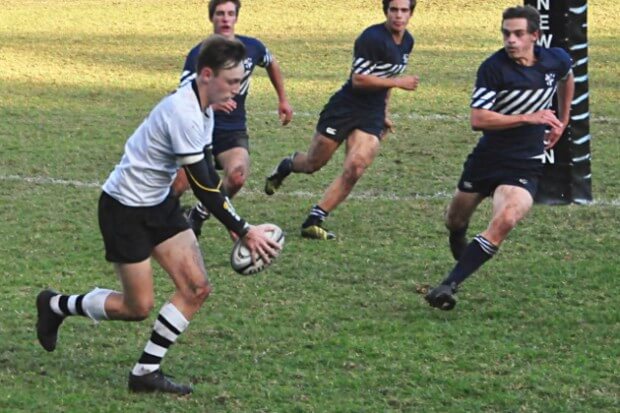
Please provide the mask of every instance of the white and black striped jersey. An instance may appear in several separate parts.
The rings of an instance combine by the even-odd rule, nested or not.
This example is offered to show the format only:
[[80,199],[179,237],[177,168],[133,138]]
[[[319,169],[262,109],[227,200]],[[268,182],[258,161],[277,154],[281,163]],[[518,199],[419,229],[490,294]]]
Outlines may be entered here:
[[214,118],[213,111],[209,108],[202,112],[195,82],[190,82],[159,102],[126,142],[122,158],[101,188],[108,194],[124,205],[132,207],[146,207],[160,204],[168,195],[173,181],[182,162],[195,163],[204,157],[204,148],[211,145]]
[[[244,74],[242,80],[239,94],[233,97],[237,104],[236,109],[229,113],[216,111],[216,130],[247,130],[245,102],[249,90],[251,74],[256,66],[265,67],[269,66],[273,59],[272,55],[262,42],[255,38],[237,35],[236,38],[243,43],[246,49],[246,57],[244,61]],[[201,42],[190,51],[186,59],[180,79],[180,86],[182,86],[196,77],[196,67],[198,55],[200,50]]]
[[376,91],[362,91],[353,89],[351,77],[354,73],[389,78],[402,74],[406,69],[411,51],[414,45],[414,37],[406,30],[400,44],[396,44],[391,33],[383,22],[366,28],[356,40],[354,46],[352,69],[348,80],[336,94],[345,101],[366,110],[379,111],[384,111],[387,89]]
[[[532,66],[522,66],[510,58],[504,49],[499,50],[482,63],[478,70],[477,77],[471,100],[471,108],[488,110],[507,115],[528,114],[551,107],[557,88],[558,81],[567,77],[571,72],[572,61],[567,52],[560,48],[543,48],[535,45],[536,63]],[[527,125],[509,129],[494,131],[485,131],[476,149],[488,152],[497,152],[500,157],[516,159],[540,158],[544,151],[543,139],[545,131],[545,125]]]

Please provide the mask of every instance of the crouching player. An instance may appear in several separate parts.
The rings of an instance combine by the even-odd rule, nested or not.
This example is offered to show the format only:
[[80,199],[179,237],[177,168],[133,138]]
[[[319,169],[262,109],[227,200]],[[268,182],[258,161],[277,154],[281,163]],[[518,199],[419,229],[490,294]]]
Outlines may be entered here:
[[205,156],[203,149],[211,144],[214,117],[209,105],[226,101],[238,93],[243,73],[244,45],[238,41],[213,35],[205,41],[199,53],[196,79],[162,100],[127,141],[122,159],[104,184],[99,203],[99,223],[105,245],[106,259],[112,262],[122,284],[122,292],[96,288],[85,294],[66,295],[47,290],[40,292],[36,300],[38,315],[36,327],[39,342],[48,351],[55,350],[59,327],[66,317],[80,315],[96,320],[140,321],[149,316],[154,304],[152,258],[168,273],[175,286],[175,292],[159,312],[150,337],[141,356],[129,374],[129,390],[141,392],[157,391],[184,394],[192,392],[191,386],[175,383],[163,374],[160,365],[170,347],[187,327],[210,293],[211,288],[197,240],[181,210],[178,199],[169,193],[179,165],[183,166],[195,194],[217,219],[244,241],[254,256],[259,255],[268,262],[279,246],[264,233],[270,226],[252,226],[237,215],[227,199],[219,191],[221,184],[210,155]]

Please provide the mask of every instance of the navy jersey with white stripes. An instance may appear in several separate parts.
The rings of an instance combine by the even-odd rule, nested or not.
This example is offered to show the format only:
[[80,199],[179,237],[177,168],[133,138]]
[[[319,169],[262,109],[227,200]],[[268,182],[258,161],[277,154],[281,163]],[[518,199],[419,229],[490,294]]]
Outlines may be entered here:
[[[560,48],[543,48],[535,45],[536,63],[532,66],[521,66],[510,58],[504,49],[499,50],[482,63],[478,70],[476,83],[472,95],[471,108],[488,110],[507,115],[529,114],[541,110],[550,108],[557,88],[558,81],[567,77],[571,72],[572,61],[567,52]],[[484,131],[475,151],[492,152],[501,158],[518,159],[542,158],[544,154],[544,141],[545,125],[525,125],[519,127],[494,131]]]
[[409,57],[414,45],[414,37],[406,30],[400,44],[396,44],[390,32],[383,23],[367,27],[355,41],[352,67],[349,79],[336,94],[345,101],[366,110],[379,111],[385,111],[385,101],[388,90],[370,91],[353,89],[351,75],[356,74],[370,75],[387,78],[393,77],[401,74],[405,71]]
[[[246,116],[245,101],[249,91],[250,78],[254,69],[257,65],[261,67],[266,67],[272,62],[273,58],[269,51],[262,42],[255,38],[245,36],[235,35],[236,39],[240,40],[245,45],[246,51],[246,57],[244,61],[244,73],[239,94],[233,98],[237,104],[237,108],[230,113],[215,111],[215,130],[243,130],[247,129],[246,122]],[[196,77],[196,66],[201,44],[199,42],[189,53],[186,59],[182,74],[180,80],[180,86],[182,86]]]

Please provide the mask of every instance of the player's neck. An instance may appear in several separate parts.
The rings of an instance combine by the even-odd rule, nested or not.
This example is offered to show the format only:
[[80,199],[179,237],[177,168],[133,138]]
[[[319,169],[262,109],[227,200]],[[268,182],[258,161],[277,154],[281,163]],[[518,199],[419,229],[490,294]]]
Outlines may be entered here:
[[532,47],[531,49],[527,51],[521,56],[513,57],[512,60],[519,65],[527,67],[530,67],[535,65],[538,59],[537,58],[534,48]]
[[224,37],[229,40],[235,40],[236,36],[234,32],[227,34],[218,33],[214,32],[214,34],[218,34]]
[[196,90],[198,95],[199,103],[202,112],[204,112],[210,105],[210,103],[207,94],[206,88],[206,84],[202,83],[197,80],[196,81]]
[[392,36],[393,39],[396,44],[400,44],[402,42],[404,35],[405,31],[395,31],[391,29],[390,28],[387,22],[385,24],[386,29],[389,31]]
[[512,59],[516,62],[516,63],[522,66],[529,67],[533,66],[536,64],[537,60],[535,55],[532,51],[532,53],[525,56],[520,57]]

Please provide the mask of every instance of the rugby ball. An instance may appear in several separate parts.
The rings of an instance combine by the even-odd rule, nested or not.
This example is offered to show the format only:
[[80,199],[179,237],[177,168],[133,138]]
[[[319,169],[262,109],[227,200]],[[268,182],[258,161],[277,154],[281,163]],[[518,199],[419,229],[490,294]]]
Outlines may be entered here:
[[[267,265],[259,255],[253,265],[250,252],[246,246],[242,242],[239,238],[234,244],[230,259],[232,268],[238,273],[242,275],[253,275],[262,271],[272,263],[282,250],[281,248],[277,253],[275,257],[271,257],[271,262]],[[273,226],[273,228],[265,232],[272,240],[274,240],[282,247],[284,243],[285,237],[281,228],[274,224],[267,224]]]

